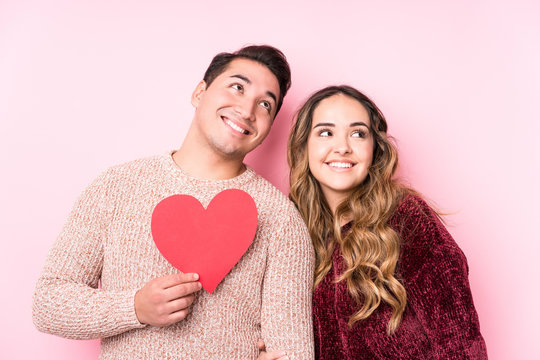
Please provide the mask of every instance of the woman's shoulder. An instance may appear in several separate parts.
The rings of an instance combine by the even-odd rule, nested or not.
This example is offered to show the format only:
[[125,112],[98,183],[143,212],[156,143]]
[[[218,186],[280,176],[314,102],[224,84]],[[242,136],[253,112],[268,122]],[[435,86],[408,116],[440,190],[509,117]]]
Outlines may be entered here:
[[389,221],[390,225],[394,227],[395,225],[407,226],[415,224],[419,222],[433,222],[437,220],[440,220],[436,211],[416,192],[408,192],[402,196]]
[[421,209],[425,212],[426,211],[434,211],[428,203],[420,194],[413,190],[409,190],[409,191],[402,195],[401,199],[398,203],[398,206],[394,214],[402,213],[406,211],[409,211],[413,209]]
[[404,196],[399,203],[389,221],[389,225],[399,234],[404,246],[437,247],[460,250],[443,223],[439,213],[430,206],[428,202],[417,193],[409,193]]
[[459,264],[459,267],[466,266],[466,259],[463,253],[442,222],[437,212],[429,205],[427,201],[417,194],[408,194],[401,200],[389,222],[390,226],[397,232],[401,240],[401,253],[400,257],[401,267],[401,271],[404,273],[414,274],[421,267],[427,263],[432,262],[439,264],[452,260]]

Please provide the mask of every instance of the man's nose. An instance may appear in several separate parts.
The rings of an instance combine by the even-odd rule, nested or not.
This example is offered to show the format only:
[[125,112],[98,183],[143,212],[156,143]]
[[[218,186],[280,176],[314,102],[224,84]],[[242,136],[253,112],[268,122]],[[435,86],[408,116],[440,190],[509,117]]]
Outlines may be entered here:
[[255,106],[256,106],[255,102],[251,99],[246,98],[241,100],[235,105],[234,109],[236,113],[244,119],[249,121],[253,121],[255,118],[254,114],[255,112]]

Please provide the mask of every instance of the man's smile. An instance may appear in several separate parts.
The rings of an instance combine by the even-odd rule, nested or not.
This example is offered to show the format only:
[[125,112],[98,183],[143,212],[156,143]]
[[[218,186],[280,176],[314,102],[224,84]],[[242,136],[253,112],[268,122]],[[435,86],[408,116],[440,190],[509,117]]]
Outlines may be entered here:
[[225,124],[226,124],[235,131],[239,133],[244,135],[248,135],[251,134],[250,131],[247,130],[241,127],[237,124],[228,118],[224,116],[221,116],[221,117]]

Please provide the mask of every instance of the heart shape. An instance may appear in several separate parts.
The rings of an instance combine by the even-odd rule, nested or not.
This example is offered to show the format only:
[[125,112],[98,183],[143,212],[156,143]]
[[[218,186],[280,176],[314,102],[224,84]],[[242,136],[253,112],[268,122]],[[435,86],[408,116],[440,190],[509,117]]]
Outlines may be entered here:
[[199,274],[201,285],[211,294],[215,288],[241,258],[253,241],[257,228],[258,216],[255,202],[247,192],[236,189],[228,189],[217,194],[211,201],[206,210],[197,199],[189,195],[174,195],[166,198],[157,204],[153,211],[151,222],[151,228],[153,239],[158,249],[168,262],[182,272],[193,272]]

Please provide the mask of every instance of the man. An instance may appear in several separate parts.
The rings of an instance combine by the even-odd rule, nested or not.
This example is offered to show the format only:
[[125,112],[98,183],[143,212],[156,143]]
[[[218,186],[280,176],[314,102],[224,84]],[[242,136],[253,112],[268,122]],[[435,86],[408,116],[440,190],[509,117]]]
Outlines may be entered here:
[[[258,356],[257,339],[263,338],[268,349],[286,349],[289,359],[311,359],[313,355],[311,300],[314,255],[306,228],[293,205],[274,187],[243,164],[244,156],[261,143],[268,133],[290,85],[290,71],[285,58],[279,50],[268,46],[249,46],[231,54],[223,52],[214,58],[191,98],[195,113],[186,138],[178,151],[113,167],[100,176],[83,192],[48,257],[34,294],[33,317],[38,330],[70,338],[83,339],[102,338],[100,359],[254,359]],[[201,289],[197,274],[179,273],[161,255],[153,242],[150,226],[152,211],[161,200],[175,194],[187,194],[195,197],[206,207],[216,194],[228,188],[239,188],[251,195],[256,204],[259,218],[255,239],[241,259],[211,294]]]

